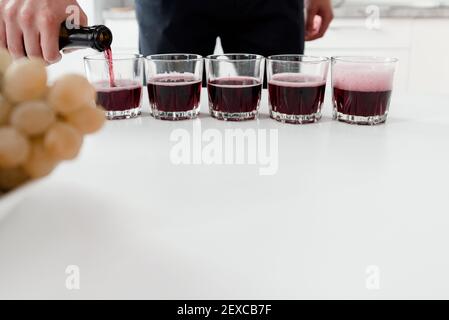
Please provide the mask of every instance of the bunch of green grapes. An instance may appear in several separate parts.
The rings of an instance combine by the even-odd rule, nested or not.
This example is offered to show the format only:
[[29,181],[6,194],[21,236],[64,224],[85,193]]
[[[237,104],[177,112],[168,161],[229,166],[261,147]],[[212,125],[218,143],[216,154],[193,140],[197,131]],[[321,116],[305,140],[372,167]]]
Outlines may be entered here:
[[0,194],[7,192],[30,180],[40,178],[49,175],[61,161],[74,159],[78,155],[83,142],[83,136],[97,131],[103,126],[105,119],[104,111],[95,104],[96,96],[95,90],[84,77],[77,75],[67,75],[60,78],[50,86],[47,85],[47,76],[45,63],[38,59],[23,59],[13,62],[8,52],[0,49]]

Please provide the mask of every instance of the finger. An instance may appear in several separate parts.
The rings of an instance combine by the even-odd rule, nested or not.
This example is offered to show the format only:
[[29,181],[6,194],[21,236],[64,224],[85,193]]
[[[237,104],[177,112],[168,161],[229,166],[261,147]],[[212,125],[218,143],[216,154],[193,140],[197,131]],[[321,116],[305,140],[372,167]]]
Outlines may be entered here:
[[14,22],[15,23],[7,23],[6,26],[6,30],[7,46],[9,51],[14,59],[18,59],[24,57],[25,55],[23,35],[21,30],[18,24]]
[[40,37],[40,42],[42,50],[42,53],[44,60],[51,64],[60,61],[62,57],[59,50],[59,43],[60,23],[57,22],[57,20],[47,18],[37,22],[39,23]]
[[23,37],[25,50],[27,57],[33,57],[42,58],[42,52],[40,42],[40,38],[39,33],[35,25],[34,18],[34,13],[26,8],[21,11],[19,18],[19,24],[23,33]]
[[43,58],[42,50],[41,47],[40,36],[38,31],[34,29],[26,30],[25,28],[23,35],[24,39],[25,49],[27,56],[30,57]]
[[0,4],[0,44],[1,48],[7,48],[6,28],[5,23],[5,10],[7,2],[8,1],[1,1]]
[[88,18],[84,11],[81,8],[80,11],[81,9],[80,16],[80,26],[84,26],[82,27],[88,26]]
[[322,22],[319,31],[316,36],[316,39],[321,38],[322,38],[327,31],[333,19],[333,14],[331,13],[327,13],[322,16]]
[[306,25],[306,33],[312,33],[314,30],[314,26],[315,16],[316,16],[318,12],[315,8],[312,7],[307,10]]
[[13,58],[17,59],[25,56],[24,46],[23,41],[23,35],[20,27],[17,21],[18,19],[18,7],[13,4],[6,6],[3,11],[3,16],[5,24],[6,41],[7,47],[11,54]]
[[1,21],[0,22],[0,48],[7,48],[6,35],[6,30],[5,25],[3,21],[0,16]]

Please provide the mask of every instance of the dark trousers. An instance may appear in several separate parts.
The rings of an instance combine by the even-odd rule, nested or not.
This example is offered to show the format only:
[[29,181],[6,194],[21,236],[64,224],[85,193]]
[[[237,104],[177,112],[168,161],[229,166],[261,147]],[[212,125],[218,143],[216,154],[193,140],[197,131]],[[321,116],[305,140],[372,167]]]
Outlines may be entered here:
[[304,25],[303,0],[136,0],[136,8],[140,30],[140,50],[143,55],[163,53],[192,53],[206,56],[213,53],[217,36],[221,37],[225,53],[252,53],[267,56],[277,54],[302,54],[304,50]]

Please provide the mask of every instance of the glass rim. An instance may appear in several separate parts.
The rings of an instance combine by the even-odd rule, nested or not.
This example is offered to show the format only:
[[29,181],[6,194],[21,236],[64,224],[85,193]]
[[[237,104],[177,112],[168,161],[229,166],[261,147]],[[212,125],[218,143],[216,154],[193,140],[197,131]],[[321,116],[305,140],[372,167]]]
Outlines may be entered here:
[[370,64],[370,63],[377,64],[393,63],[397,63],[400,59],[392,57],[370,56],[334,56],[333,58],[332,56],[332,61],[345,62],[349,63],[353,63]]
[[[176,62],[189,62],[200,61],[204,60],[204,57],[200,55],[196,54],[184,53],[172,53],[168,54],[157,54],[145,56],[145,59],[149,61],[160,62],[171,62],[169,63]],[[176,57],[174,56],[178,56],[183,57],[181,56],[185,57],[181,59],[164,59],[161,57]],[[193,58],[188,58],[191,57]]]
[[[265,59],[265,57],[261,55],[257,54],[241,53],[228,53],[224,54],[218,54],[208,55],[205,60],[213,61],[234,62],[240,62],[257,61],[261,61]],[[220,57],[229,57],[231,56],[247,56],[248,58],[224,60],[218,58]],[[254,58],[249,58],[252,57]]]
[[[293,63],[297,63],[301,64],[302,63],[309,64],[329,62],[331,60],[329,57],[321,56],[315,56],[296,54],[281,54],[277,55],[273,55],[268,57],[267,60],[271,62]],[[288,60],[280,59],[284,57],[285,58],[291,58],[295,57],[300,58],[306,58],[311,60],[299,61]]]
[[[121,61],[134,60],[138,60],[143,58],[143,55],[139,54],[127,53],[122,52],[124,53],[117,52],[116,54],[115,52],[112,58],[112,61]],[[105,61],[109,60],[105,57],[104,53],[95,53],[97,54],[93,54],[85,56],[84,59],[86,61]]]

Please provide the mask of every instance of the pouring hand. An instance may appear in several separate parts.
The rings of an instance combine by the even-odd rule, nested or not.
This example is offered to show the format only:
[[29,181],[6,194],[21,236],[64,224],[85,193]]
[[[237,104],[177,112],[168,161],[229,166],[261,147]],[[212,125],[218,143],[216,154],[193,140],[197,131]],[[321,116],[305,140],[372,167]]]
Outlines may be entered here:
[[7,48],[15,60],[25,56],[41,58],[50,64],[57,62],[61,59],[61,55],[59,51],[59,34],[61,25],[71,13],[69,9],[73,9],[78,12],[74,14],[79,17],[79,24],[83,26],[87,24],[87,17],[76,0],[0,0],[0,47]]
[[312,41],[323,37],[327,30],[334,17],[332,5],[331,0],[309,0],[307,4],[306,31],[305,37],[306,41]]

